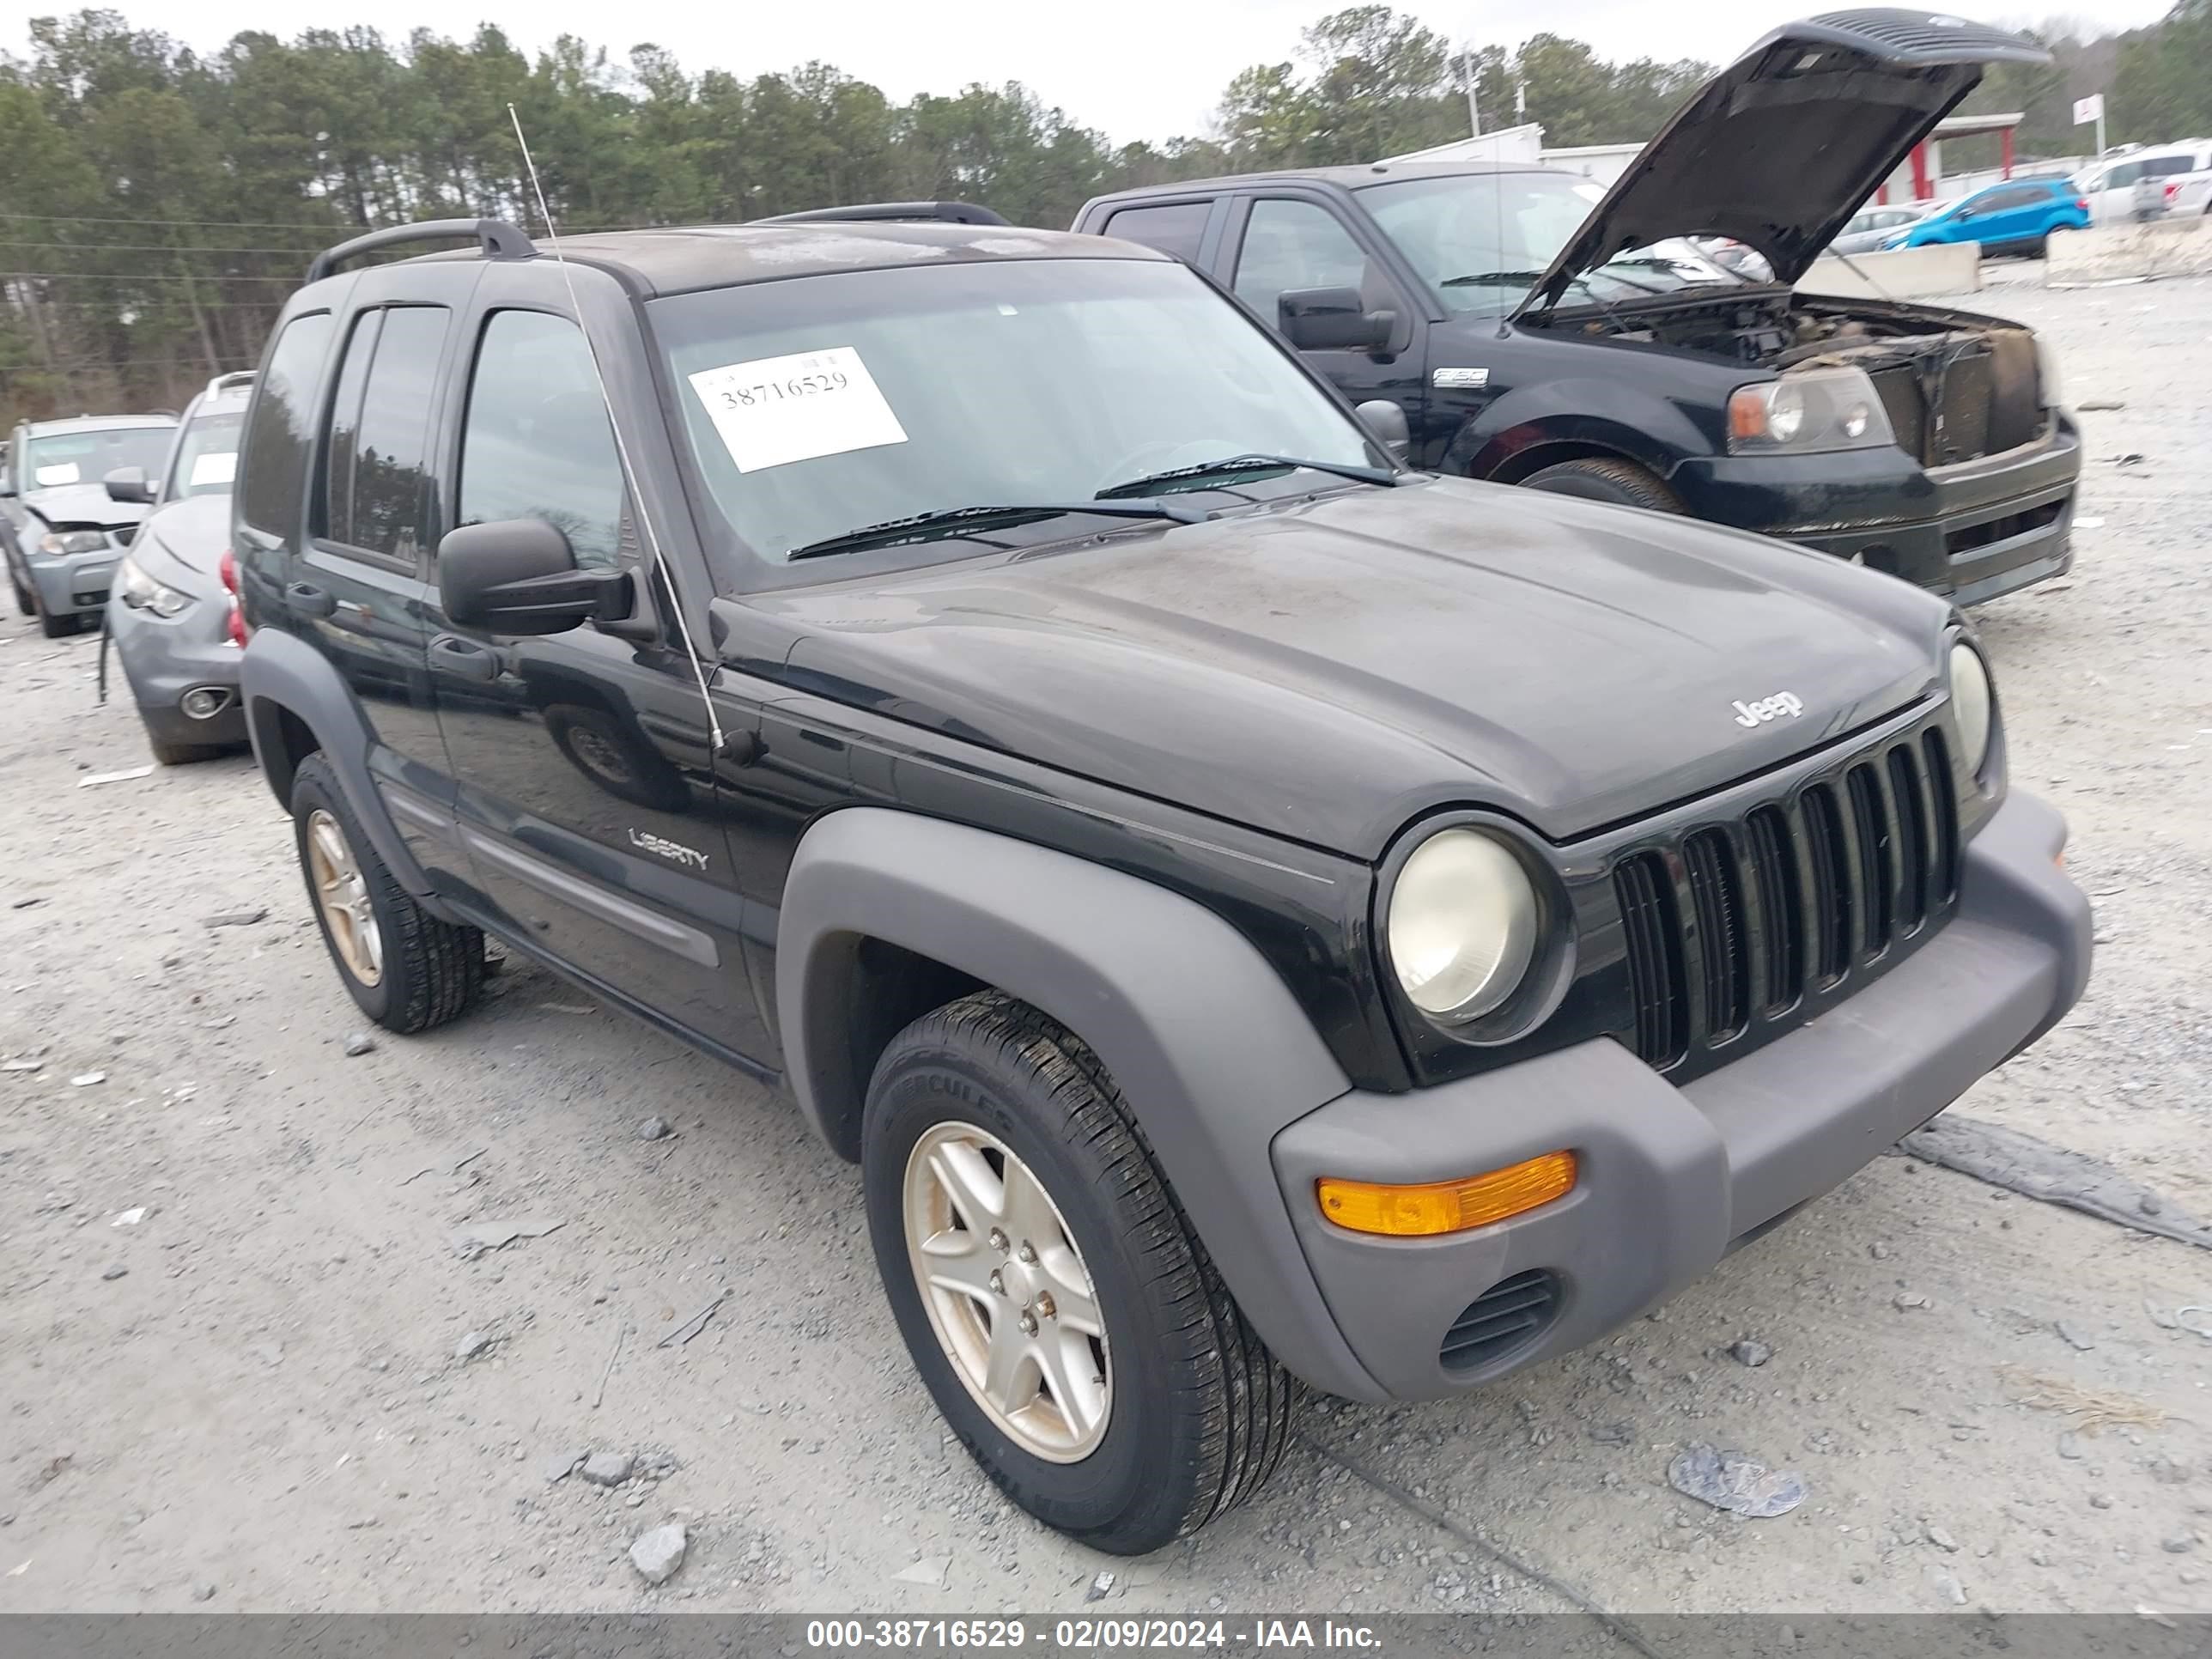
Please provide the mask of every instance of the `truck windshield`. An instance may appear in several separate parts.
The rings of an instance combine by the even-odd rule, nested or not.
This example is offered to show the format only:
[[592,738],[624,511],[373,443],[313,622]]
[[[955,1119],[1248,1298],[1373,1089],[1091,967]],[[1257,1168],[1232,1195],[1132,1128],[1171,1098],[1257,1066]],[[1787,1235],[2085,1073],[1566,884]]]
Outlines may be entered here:
[[[1389,465],[1389,460],[1275,343],[1179,264],[1148,260],[1057,258],[986,261],[841,273],[672,296],[647,307],[690,446],[713,502],[746,548],[769,562],[861,528],[977,506],[1086,502],[1130,481],[1243,456],[1285,456],[1349,466]],[[1346,485],[1336,476],[1287,470],[1227,483],[1238,495],[1259,499]],[[1030,542],[1131,522],[1060,515],[1014,532]],[[953,539],[932,544],[939,557],[974,550]]]
[[[1376,223],[1397,244],[1444,307],[1455,313],[1495,315],[1517,307],[1604,194],[1595,184],[1562,173],[1527,171],[1409,179],[1361,187],[1359,198]],[[1650,248],[1633,250],[1577,277],[1565,301],[1608,302],[1700,284],[1738,280],[1687,243],[1674,238]]]

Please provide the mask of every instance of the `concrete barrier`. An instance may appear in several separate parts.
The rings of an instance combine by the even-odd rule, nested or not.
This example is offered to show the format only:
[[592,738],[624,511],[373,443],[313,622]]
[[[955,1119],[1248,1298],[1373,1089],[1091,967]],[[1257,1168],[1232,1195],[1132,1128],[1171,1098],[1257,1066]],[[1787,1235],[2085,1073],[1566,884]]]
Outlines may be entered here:
[[2186,217],[2055,234],[2049,239],[2045,281],[2050,287],[2079,286],[2105,281],[2176,276],[2212,274],[2212,221],[2199,214]]
[[1974,243],[1940,244],[1853,255],[1850,263],[1824,253],[1797,286],[1798,291],[1818,295],[1901,299],[1973,292],[1980,288],[1980,247]]

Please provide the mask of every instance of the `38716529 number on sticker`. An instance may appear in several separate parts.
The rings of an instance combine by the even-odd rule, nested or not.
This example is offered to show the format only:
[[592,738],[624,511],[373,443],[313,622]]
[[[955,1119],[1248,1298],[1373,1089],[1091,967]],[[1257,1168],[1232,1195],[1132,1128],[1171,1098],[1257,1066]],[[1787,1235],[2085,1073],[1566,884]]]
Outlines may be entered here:
[[700,370],[687,378],[739,472],[747,473],[806,459],[907,441],[907,434],[856,349],[832,347]]

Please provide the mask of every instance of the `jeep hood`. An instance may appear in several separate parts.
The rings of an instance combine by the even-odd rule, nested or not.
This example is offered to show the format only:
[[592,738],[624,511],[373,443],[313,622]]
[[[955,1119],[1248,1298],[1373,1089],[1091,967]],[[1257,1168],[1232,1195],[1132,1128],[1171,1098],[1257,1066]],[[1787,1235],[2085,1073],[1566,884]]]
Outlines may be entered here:
[[1766,258],[1780,282],[1795,284],[1850,218],[1938,122],[1975,88],[1990,63],[2049,64],[2050,55],[2031,40],[1945,14],[1900,9],[1863,9],[1827,14],[1779,27],[1698,92],[1638,155],[1530,292],[1521,310],[1539,312],[1559,302],[1572,279],[1628,251],[1678,235],[1715,234],[1742,241]]
[[[1725,785],[1840,737],[1929,693],[1937,684],[1948,606],[1917,589],[1826,556],[1695,522],[1502,486],[1437,478],[1086,544],[752,597],[733,629],[791,641],[769,663],[746,650],[748,672],[1045,765],[1332,851],[1374,859],[1413,817],[1448,804],[1494,807],[1560,842]],[[1738,708],[1784,695],[1803,707],[1746,725]]]
[[79,483],[35,489],[24,493],[21,499],[24,506],[52,528],[93,528],[114,529],[137,524],[149,509],[143,504],[115,501],[107,495],[104,484]]

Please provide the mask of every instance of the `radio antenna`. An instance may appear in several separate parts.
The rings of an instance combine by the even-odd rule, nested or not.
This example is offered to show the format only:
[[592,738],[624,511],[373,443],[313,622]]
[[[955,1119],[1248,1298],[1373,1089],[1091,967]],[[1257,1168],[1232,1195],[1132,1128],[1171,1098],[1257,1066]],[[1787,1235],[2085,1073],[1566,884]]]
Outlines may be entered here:
[[554,220],[514,106],[510,102],[507,107],[531,186],[578,326],[582,332],[597,388],[613,440],[628,497],[637,519],[652,565],[666,591],[676,628],[705,708],[714,758],[720,758],[726,739],[708,688],[705,666],[690,634],[686,612],[672,565],[664,552],[644,500],[589,328],[586,324]]

